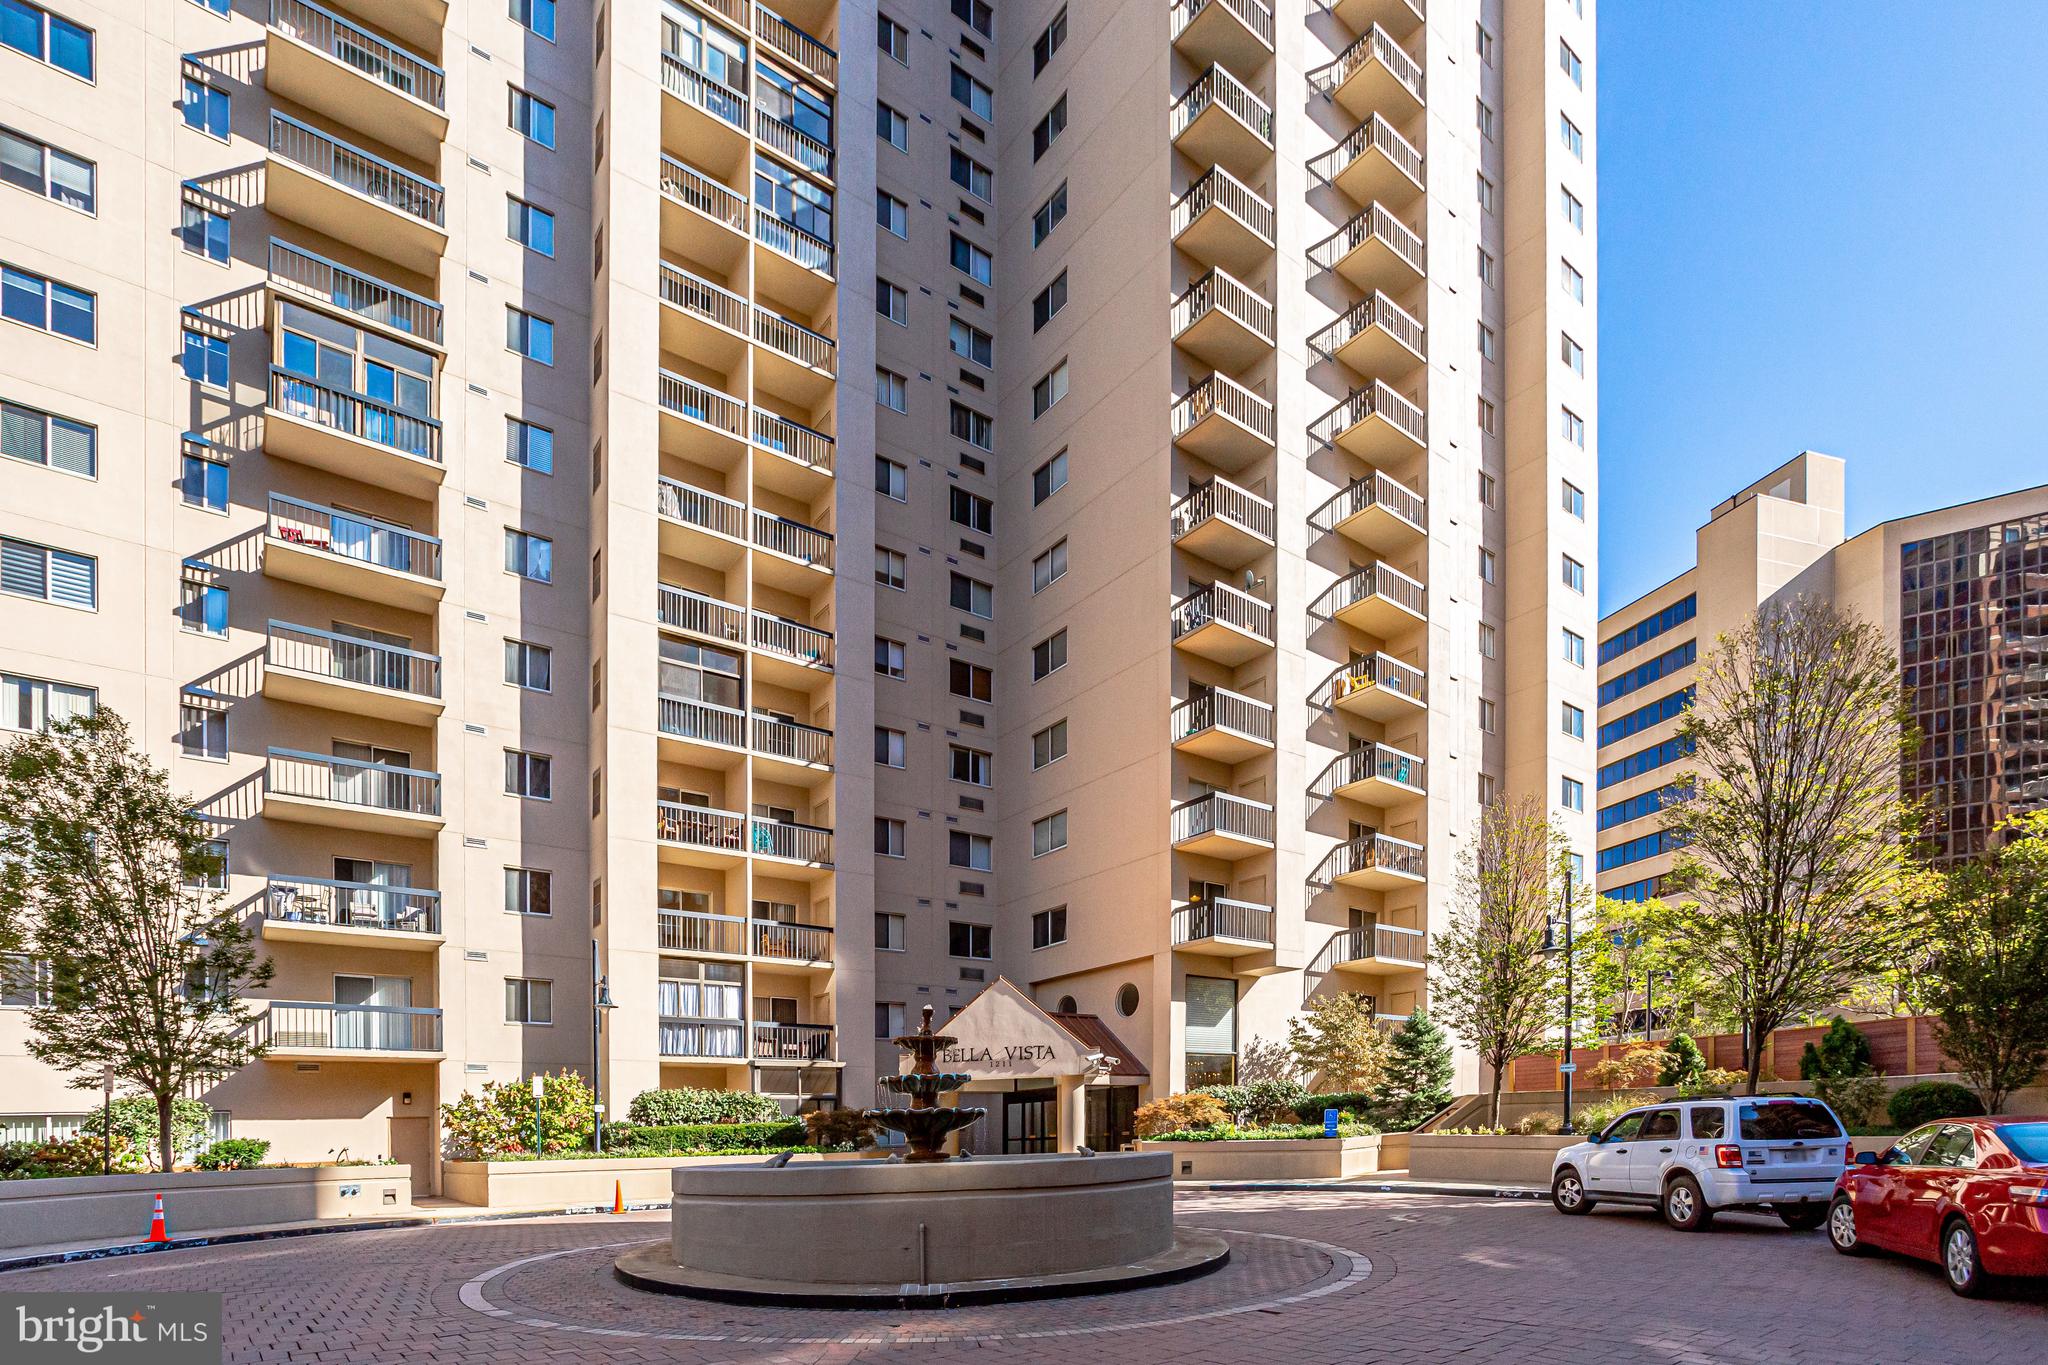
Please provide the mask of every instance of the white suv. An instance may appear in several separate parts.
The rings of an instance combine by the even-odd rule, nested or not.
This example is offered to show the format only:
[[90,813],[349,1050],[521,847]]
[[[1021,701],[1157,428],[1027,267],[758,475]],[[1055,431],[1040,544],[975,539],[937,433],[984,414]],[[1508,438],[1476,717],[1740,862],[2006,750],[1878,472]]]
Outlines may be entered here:
[[1673,1228],[1689,1231],[1705,1228],[1718,1210],[1769,1209],[1795,1230],[1814,1230],[1824,1222],[1831,1193],[1848,1160],[1851,1145],[1837,1117],[1825,1103],[1812,1098],[1762,1096],[1666,1102],[1629,1110],[1594,1137],[1558,1151],[1553,1168],[1552,1203],[1561,1214],[1584,1214],[1603,1201],[1655,1204]]

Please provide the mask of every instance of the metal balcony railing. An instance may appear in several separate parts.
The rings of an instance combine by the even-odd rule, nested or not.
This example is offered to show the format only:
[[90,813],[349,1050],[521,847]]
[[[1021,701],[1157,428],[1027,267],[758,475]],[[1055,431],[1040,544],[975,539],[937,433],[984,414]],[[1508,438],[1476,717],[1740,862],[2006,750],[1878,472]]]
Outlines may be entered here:
[[264,912],[266,919],[278,922],[434,934],[440,932],[440,892],[432,890],[308,877],[271,876],[267,879]]
[[1171,841],[1177,844],[1206,835],[1215,834],[1267,843],[1275,841],[1275,810],[1273,806],[1221,792],[1211,792],[1173,807],[1171,814]]
[[1309,973],[1318,975],[1332,970],[1341,963],[1377,960],[1405,963],[1419,968],[1427,964],[1427,936],[1425,931],[1375,923],[1336,931],[1317,954],[1308,969]]
[[755,752],[788,761],[807,765],[830,766],[833,761],[833,734],[832,730],[757,714],[752,717],[752,747]]
[[711,79],[673,54],[664,51],[661,55],[662,86],[667,93],[744,133],[747,125],[748,98],[745,94]]
[[833,153],[829,146],[761,108],[756,108],[755,137],[762,143],[806,170],[829,178],[833,171]]
[[357,271],[307,250],[274,238],[269,243],[268,270],[271,281],[303,291],[364,320],[401,331],[435,345],[443,343],[443,312],[438,303]]
[[718,326],[744,334],[748,325],[749,304],[743,296],[663,260],[660,264],[659,290],[664,303]]
[[694,846],[734,853],[744,853],[746,817],[736,812],[669,801],[657,801],[657,839],[662,842]]
[[735,749],[744,748],[747,715],[742,711],[681,696],[662,694],[658,696],[658,729],[660,734]]
[[1422,845],[1376,833],[1369,833],[1339,844],[1328,853],[1309,879],[1312,886],[1326,888],[1342,876],[1378,869],[1417,878],[1425,875],[1425,851]]
[[754,648],[826,670],[835,668],[835,640],[832,633],[756,609],[752,613],[752,641]]
[[1214,268],[1193,283],[1171,306],[1169,332],[1177,338],[1213,311],[1232,318],[1266,343],[1271,344],[1273,337],[1273,309],[1271,304],[1223,270]]
[[757,817],[752,820],[751,851],[760,855],[831,867],[833,831],[827,828]]
[[402,814],[439,816],[441,779],[440,773],[335,756],[274,747],[268,749],[264,791],[268,794],[297,797]]
[[271,620],[267,623],[266,666],[433,700],[441,696],[441,660],[437,655],[311,627]]
[[746,920],[742,917],[701,912],[659,910],[657,919],[658,949],[665,951],[688,953],[711,953],[736,956],[744,954],[746,947]]
[[1376,291],[1372,297],[1360,301],[1310,340],[1310,347],[1325,359],[1332,359],[1346,345],[1365,331],[1378,327],[1420,358],[1426,356],[1426,330],[1422,323],[1397,305],[1387,295]]
[[1273,607],[1227,584],[1216,583],[1190,594],[1172,607],[1172,635],[1175,640],[1213,622],[1219,622],[1269,642],[1273,639]]
[[439,1052],[442,1048],[442,1014],[439,1009],[315,1002],[273,1001],[256,1020],[258,1040],[276,1050],[323,1049],[368,1052]]
[[757,240],[807,269],[829,276],[834,273],[834,250],[830,242],[776,215],[765,207],[757,205],[755,209],[755,234]]
[[745,1037],[746,1024],[742,1021],[662,1016],[659,1020],[658,1046],[660,1055],[674,1057],[701,1057],[742,1060],[746,1058]]
[[437,538],[364,516],[271,493],[268,502],[267,535],[304,550],[318,552],[384,569],[438,581],[442,578],[441,562],[442,546]]
[[662,409],[681,417],[700,422],[744,440],[746,405],[742,400],[663,369],[658,371],[658,402]]
[[442,462],[442,429],[439,420],[407,413],[376,400],[327,386],[273,365],[270,376],[270,406],[295,419],[343,433],[398,452],[438,464]]
[[1226,939],[1270,945],[1274,943],[1274,911],[1270,906],[1220,897],[1212,897],[1191,902],[1173,911],[1171,918],[1172,941],[1175,946],[1206,939]]
[[1277,519],[1273,504],[1217,475],[1195,487],[1172,507],[1170,514],[1170,538],[1177,541],[1212,519],[1228,523],[1269,542],[1275,540]]
[[1221,106],[1270,148],[1273,141],[1274,122],[1271,108],[1225,68],[1213,64],[1192,81],[1171,106],[1169,117],[1169,138],[1176,141],[1211,105]]
[[722,640],[736,645],[744,643],[746,608],[669,584],[659,584],[657,619],[660,625]]
[[1372,507],[1381,507],[1419,532],[1426,530],[1425,499],[1383,473],[1375,472],[1370,478],[1360,479],[1341,490],[1313,512],[1308,519],[1309,527],[1319,535],[1333,534],[1339,526]]
[[757,305],[754,310],[753,336],[758,343],[802,365],[831,374],[836,373],[837,349],[833,339],[777,313]]
[[833,471],[835,443],[833,438],[776,414],[755,408],[753,422],[754,442],[759,447],[783,455],[820,472],[829,474]]
[[753,512],[753,542],[758,548],[788,557],[829,571],[834,567],[834,537],[828,532],[755,508]]
[[1331,619],[1343,610],[1370,597],[1382,597],[1419,616],[1426,616],[1426,591],[1422,584],[1384,563],[1377,562],[1346,574],[1323,592],[1309,608],[1310,617],[1318,619]]
[[756,1023],[752,1026],[754,1058],[759,1061],[812,1062],[833,1060],[834,1028],[828,1025]]
[[373,79],[439,110],[445,109],[445,77],[441,68],[414,53],[383,40],[326,9],[303,0],[270,0],[270,27],[333,58]]
[[1377,150],[1415,182],[1418,189],[1424,184],[1424,156],[1380,114],[1374,114],[1356,127],[1328,151],[1309,161],[1309,172],[1326,183],[1334,183],[1342,171],[1369,150]]
[[661,475],[658,482],[658,513],[662,518],[692,526],[708,532],[743,540],[747,508],[742,502]]
[[441,185],[274,110],[269,125],[269,152],[349,190],[365,196],[415,219],[440,227],[445,221],[445,191]]
[[1370,239],[1377,239],[1398,255],[1419,274],[1426,273],[1426,254],[1422,238],[1391,212],[1376,202],[1361,211],[1333,234],[1310,248],[1308,258],[1310,265],[1317,270],[1333,270],[1344,259]]
[[757,4],[755,8],[755,32],[762,44],[798,66],[828,82],[836,82],[839,61],[835,51],[800,28],[790,23],[765,6]]
[[1307,431],[1310,439],[1320,445],[1332,444],[1343,433],[1376,416],[1389,422],[1420,444],[1427,443],[1427,424],[1423,409],[1400,394],[1384,382],[1376,380],[1373,384],[1352,391],[1314,422]]
[[1175,742],[1212,729],[1224,729],[1270,744],[1274,735],[1274,711],[1272,705],[1226,689],[1216,688],[1198,694],[1175,706],[1170,714],[1170,733]]
[[1425,759],[1379,744],[1368,743],[1340,755],[1327,764],[1311,785],[1307,794],[1312,802],[1332,800],[1340,788],[1375,779],[1422,791],[1425,787]]
[[814,925],[756,919],[752,924],[753,952],[755,956],[785,962],[816,963],[831,962],[833,955],[833,932],[829,927]]
[[1338,665],[1318,686],[1309,699],[1309,704],[1320,709],[1328,709],[1354,692],[1377,688],[1408,697],[1419,703],[1427,703],[1425,671],[1383,653],[1377,653]]
[[662,193],[741,233],[747,232],[747,198],[667,154],[662,153],[660,163],[659,182]]
[[1308,78],[1311,88],[1329,98],[1355,75],[1369,65],[1377,62],[1420,103],[1424,97],[1424,74],[1421,65],[1375,23],[1371,29],[1355,41],[1333,61],[1310,72]]
[[1271,11],[1257,0],[1172,0],[1170,11],[1170,36],[1175,39],[1204,11],[1216,4],[1231,13],[1269,49],[1274,43],[1274,20]]
[[1275,418],[1273,404],[1227,376],[1217,373],[1194,383],[1185,394],[1175,401],[1170,413],[1170,428],[1177,441],[1211,415],[1219,413],[1242,425],[1264,441],[1271,442],[1275,439]]
[[1269,243],[1274,239],[1274,208],[1263,198],[1224,168],[1218,166],[1209,168],[1172,206],[1170,216],[1170,235],[1177,238],[1199,217],[1214,206],[1234,216],[1260,238]]

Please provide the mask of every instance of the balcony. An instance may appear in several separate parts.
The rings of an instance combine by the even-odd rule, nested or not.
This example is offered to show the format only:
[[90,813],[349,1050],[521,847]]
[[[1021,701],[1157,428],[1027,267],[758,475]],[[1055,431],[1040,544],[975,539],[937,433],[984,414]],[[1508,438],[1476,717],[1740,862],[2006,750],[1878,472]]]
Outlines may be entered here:
[[1356,203],[1408,204],[1424,191],[1424,156],[1385,119],[1377,114],[1361,123],[1329,151],[1309,161],[1309,171],[1318,178],[1333,185]]
[[1313,0],[1321,9],[1336,15],[1352,32],[1365,33],[1376,25],[1399,37],[1406,37],[1424,23],[1424,6],[1421,0]]
[[1352,391],[1318,419],[1307,431],[1312,442],[1331,444],[1370,464],[1402,463],[1425,452],[1427,441],[1427,424],[1423,410],[1382,381],[1377,381]]
[[1190,594],[1173,605],[1171,615],[1173,645],[1218,664],[1235,667],[1273,648],[1273,607],[1231,586],[1219,582]]
[[1376,553],[1394,552],[1407,547],[1426,534],[1425,500],[1389,476],[1375,472],[1371,477],[1357,480],[1332,497],[1308,517],[1310,529],[1318,535],[1339,535],[1358,546]]
[[1276,817],[1273,806],[1220,792],[1211,792],[1174,807],[1171,813],[1171,840],[1175,850],[1235,862],[1273,849]]
[[658,481],[659,546],[662,554],[723,568],[737,563],[745,553],[747,507],[739,501],[662,476]]
[[337,756],[272,747],[268,750],[261,813],[267,818],[338,828],[424,838],[436,834],[445,823],[441,813],[441,774]]
[[747,943],[747,921],[740,916],[663,909],[657,913],[657,942],[659,951],[696,956],[723,958],[739,958],[745,955]]
[[807,787],[818,786],[830,781],[833,773],[833,734],[831,730],[756,712],[751,718],[751,749],[760,765],[759,775],[769,780]]
[[659,858],[664,862],[721,869],[739,865],[746,856],[746,817],[738,812],[668,801],[657,801],[656,828]]
[[1426,255],[1422,237],[1376,201],[1327,238],[1310,248],[1308,259],[1312,269],[1335,272],[1350,283],[1366,291],[1407,289],[1419,283],[1426,275]]
[[439,656],[331,631],[270,620],[268,624],[262,690],[267,698],[416,725],[429,725],[443,710]]
[[760,145],[783,159],[799,170],[829,183],[835,173],[832,147],[757,106],[754,131]]
[[835,443],[832,437],[774,413],[756,407],[752,424],[754,449],[763,457],[755,462],[754,472],[757,484],[774,491],[807,500],[823,492],[825,482],[834,476]]
[[1383,744],[1367,743],[1332,760],[1310,786],[1308,796],[1312,802],[1321,803],[1340,797],[1385,810],[1426,796],[1424,759]]
[[1205,266],[1219,266],[1241,273],[1252,273],[1274,250],[1274,210],[1267,201],[1222,167],[1213,167],[1193,183],[1170,208],[1170,233],[1177,248]]
[[1175,504],[1170,513],[1170,535],[1176,546],[1226,570],[1240,568],[1275,548],[1276,514],[1272,503],[1218,476],[1197,486]]
[[1381,723],[1419,715],[1427,709],[1424,671],[1380,652],[1341,664],[1325,678],[1308,700],[1310,705],[1326,710],[1333,709]]
[[1203,690],[1176,706],[1170,714],[1170,734],[1176,750],[1233,765],[1274,749],[1274,711],[1272,705],[1227,689],[1215,688]]
[[710,78],[671,53],[661,53],[662,113],[661,144],[692,164],[708,168],[724,179],[744,163],[748,150],[749,101],[747,95]]
[[275,238],[269,242],[268,275],[273,290],[286,290],[344,312],[352,320],[437,347],[443,345],[443,313],[439,303]]
[[1421,885],[1426,878],[1424,849],[1422,845],[1376,833],[1369,833],[1339,844],[1326,855],[1309,879],[1312,891],[1340,885],[1366,889],[1389,890]]
[[836,266],[835,251],[831,242],[757,204],[754,210],[755,288],[801,308],[815,309],[823,304],[833,292]]
[[731,769],[737,767],[745,756],[746,712],[690,698],[663,693],[657,696],[658,716],[657,731],[665,757],[712,769]]
[[822,675],[831,675],[835,666],[835,638],[832,633],[755,608],[752,614],[751,642],[756,654],[757,678],[807,690],[816,685]]
[[765,965],[785,970],[829,972],[833,965],[833,930],[826,926],[755,919],[752,924],[752,954]]
[[341,123],[374,129],[380,141],[424,161],[435,162],[448,130],[444,74],[439,66],[307,0],[270,0],[264,78],[267,89]]
[[1273,116],[1270,107],[1224,67],[1213,64],[1191,82],[1169,109],[1169,135],[1177,150],[1201,167],[1222,165],[1241,177],[1253,177],[1273,157]]
[[1275,422],[1273,404],[1221,373],[1196,381],[1170,409],[1170,425],[1174,441],[1182,450],[1219,469],[1234,473],[1275,450]]
[[658,1051],[663,1058],[712,1061],[741,1066],[746,1061],[745,1040],[747,1024],[739,1020],[691,1018],[664,1015],[659,1018]]
[[742,647],[746,640],[746,608],[669,584],[659,584],[658,589],[657,621],[661,627],[704,638],[729,646]]
[[752,1026],[752,1059],[757,1062],[824,1064],[834,1062],[834,1029],[831,1025],[813,1024],[784,1024],[756,1022]]
[[1213,269],[1192,284],[1171,306],[1169,331],[1174,342],[1191,355],[1218,370],[1242,370],[1274,348],[1273,306],[1222,269]]
[[1308,609],[1312,621],[1334,620],[1386,640],[1426,623],[1426,593],[1422,584],[1384,563],[1373,563],[1343,576],[1324,591]]
[[1212,957],[1235,958],[1271,951],[1275,947],[1273,907],[1218,896],[1189,903],[1172,911],[1171,924],[1172,945],[1175,950]]
[[273,365],[264,412],[263,447],[267,454],[417,497],[430,498],[444,479],[441,424],[433,418],[408,413],[373,399],[328,386]]
[[344,1058],[351,1060],[434,1061],[442,1055],[442,1014],[439,1009],[315,1002],[273,1001],[255,1021],[257,1040],[268,1046],[264,1058],[272,1061]]
[[830,533],[757,507],[752,510],[752,539],[755,547],[754,570],[757,581],[800,594],[812,593],[833,574],[835,541]]
[[835,51],[763,5],[756,4],[754,30],[762,45],[811,78],[827,86],[837,84],[838,60]]
[[420,275],[434,277],[447,244],[443,186],[287,115],[271,112],[264,192],[265,207],[271,212],[306,225],[336,240],[363,244],[374,253]]
[[737,470],[743,463],[747,407],[743,400],[665,369],[657,370],[657,402],[661,416],[661,449],[695,463],[723,471]]
[[755,379],[757,386],[807,409],[816,406],[831,393],[837,365],[836,340],[782,315],[757,305],[753,312],[752,336],[756,344]]
[[417,50],[438,52],[442,46],[449,5],[446,0],[348,0],[347,7],[350,13]]
[[1241,70],[1253,71],[1272,58],[1274,45],[1274,18],[1269,8],[1258,0],[1172,0],[1170,15],[1171,40],[1175,48],[1197,66],[1220,62]]
[[265,576],[416,611],[431,611],[443,596],[441,541],[395,524],[271,493],[261,566]]
[[1387,975],[1424,970],[1427,965],[1427,935],[1423,930],[1380,924],[1372,924],[1336,931],[1318,953],[1309,969],[1311,976],[1338,969],[1364,974]]
[[432,952],[442,941],[439,892],[402,886],[341,881],[320,878],[271,876],[266,883],[262,935],[266,941],[295,941],[337,946],[368,947]]
[[662,246],[687,252],[689,256],[729,272],[736,272],[745,261],[749,237],[749,202],[744,195],[663,152],[659,166]]
[[1339,361],[1364,377],[1377,378],[1406,373],[1426,362],[1424,325],[1380,292],[1359,302],[1310,340],[1311,349],[1324,359]]
[[1422,66],[1385,31],[1375,24],[1330,63],[1309,73],[1310,87],[1355,117],[1362,120],[1378,112],[1400,123],[1422,112],[1424,98],[1424,75]]
[[659,267],[659,293],[662,301],[660,343],[664,350],[726,375],[741,371],[750,327],[750,305],[742,295],[664,260]]
[[806,880],[818,880],[830,875],[833,868],[833,830],[796,822],[755,817],[751,822],[750,851],[759,858],[775,860],[778,864],[776,875]]

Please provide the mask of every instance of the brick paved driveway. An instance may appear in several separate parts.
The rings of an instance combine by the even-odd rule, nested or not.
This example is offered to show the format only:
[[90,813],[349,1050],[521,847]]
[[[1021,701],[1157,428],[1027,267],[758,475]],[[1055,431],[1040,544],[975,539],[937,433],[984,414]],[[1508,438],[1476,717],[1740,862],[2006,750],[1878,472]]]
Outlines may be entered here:
[[213,1289],[226,1293],[230,1359],[388,1365],[414,1361],[505,1365],[545,1362],[983,1361],[1256,1362],[1671,1362],[1734,1365],[1768,1362],[2038,1362],[2048,1358],[2048,1289],[2026,1289],[1983,1304],[1954,1299],[1932,1269],[1888,1258],[1852,1261],[1834,1255],[1819,1234],[1791,1234],[1772,1220],[1727,1216],[1707,1235],[1674,1234],[1648,1213],[1603,1210],[1586,1219],[1562,1219],[1540,1204],[1412,1196],[1283,1192],[1183,1197],[1182,1221],[1224,1231],[1233,1241],[1233,1266],[1204,1280],[1117,1296],[927,1313],[832,1313],[746,1309],[638,1294],[611,1279],[609,1247],[661,1236],[665,1221],[654,1215],[501,1222],[275,1241],[0,1275],[0,1312],[7,1292],[60,1289]]

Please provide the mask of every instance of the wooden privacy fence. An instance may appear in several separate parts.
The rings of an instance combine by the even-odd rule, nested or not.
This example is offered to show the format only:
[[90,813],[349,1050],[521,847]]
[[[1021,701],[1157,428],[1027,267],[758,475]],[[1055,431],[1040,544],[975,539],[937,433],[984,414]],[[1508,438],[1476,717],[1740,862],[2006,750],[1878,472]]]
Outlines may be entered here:
[[[1901,1016],[1853,1022],[1870,1043],[1873,1065],[1880,1074],[1902,1076],[1947,1073],[1956,1069],[1937,1043],[1931,1016]],[[1760,1078],[1764,1080],[1799,1080],[1799,1060],[1807,1042],[1817,1043],[1827,1030],[1825,1025],[1780,1029],[1767,1039]],[[1507,1089],[1513,1091],[1543,1091],[1560,1089],[1559,1054],[1553,1052],[1520,1056],[1511,1065]],[[1736,1032],[1694,1036],[1709,1067],[1743,1070],[1741,1038]],[[1586,1074],[1595,1064],[1643,1045],[1640,1040],[1573,1050],[1581,1086],[1587,1084]]]

